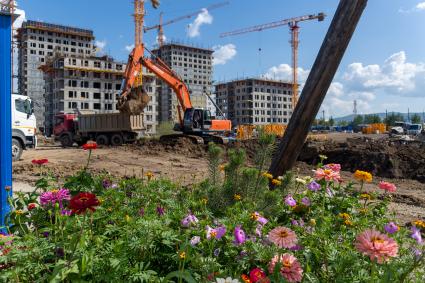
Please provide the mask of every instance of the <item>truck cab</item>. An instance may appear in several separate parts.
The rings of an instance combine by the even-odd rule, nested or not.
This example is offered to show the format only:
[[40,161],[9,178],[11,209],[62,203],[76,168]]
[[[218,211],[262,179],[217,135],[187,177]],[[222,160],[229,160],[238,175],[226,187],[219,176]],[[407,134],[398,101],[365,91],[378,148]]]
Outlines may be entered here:
[[407,134],[410,135],[418,135],[422,133],[423,127],[422,129],[422,124],[410,124],[408,129],[407,130]]
[[31,148],[35,148],[37,144],[36,133],[36,120],[33,109],[33,103],[29,97],[15,94],[12,94],[12,104],[11,102],[12,110],[12,160],[15,161],[19,160],[21,156],[24,149]]
[[60,141],[63,146],[67,147],[71,146],[74,142],[74,137],[76,130],[76,126],[75,119],[78,117],[74,114],[57,114],[55,117],[55,122],[53,130],[53,135],[54,133],[55,140]]

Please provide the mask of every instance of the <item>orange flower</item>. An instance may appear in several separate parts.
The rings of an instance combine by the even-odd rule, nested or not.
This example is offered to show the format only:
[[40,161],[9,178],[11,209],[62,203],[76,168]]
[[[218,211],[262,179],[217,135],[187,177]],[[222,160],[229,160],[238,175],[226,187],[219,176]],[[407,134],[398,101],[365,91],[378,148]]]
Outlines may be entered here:
[[234,200],[237,201],[241,200],[242,199],[241,195],[237,194],[234,195]]
[[273,179],[273,175],[267,172],[263,173],[262,175],[268,179],[271,179],[269,180]]
[[417,227],[424,228],[425,228],[425,221],[421,220],[415,220],[417,221],[413,221],[412,224]]
[[281,181],[277,179],[273,179],[272,182],[272,184],[276,186],[279,186],[283,183]]

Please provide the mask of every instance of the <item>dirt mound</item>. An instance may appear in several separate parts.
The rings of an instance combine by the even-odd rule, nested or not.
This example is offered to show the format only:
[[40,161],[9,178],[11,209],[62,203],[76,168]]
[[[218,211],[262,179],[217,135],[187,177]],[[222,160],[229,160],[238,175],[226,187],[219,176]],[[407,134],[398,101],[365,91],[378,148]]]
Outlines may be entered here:
[[157,155],[162,152],[173,153],[186,156],[192,158],[204,158],[207,154],[207,145],[193,143],[193,141],[187,138],[180,138],[176,141],[171,141],[149,140],[141,140],[131,147],[133,151],[134,150],[141,151],[142,154],[151,155]]
[[420,143],[411,143],[392,141],[388,139],[373,140],[364,137],[349,139],[345,142],[324,141],[322,142],[307,142],[298,160],[313,164],[318,163],[318,154],[323,154],[328,157],[327,162],[340,163],[345,170],[355,171],[357,169],[361,169],[369,171],[378,176],[389,178],[407,178],[425,182],[425,145]]

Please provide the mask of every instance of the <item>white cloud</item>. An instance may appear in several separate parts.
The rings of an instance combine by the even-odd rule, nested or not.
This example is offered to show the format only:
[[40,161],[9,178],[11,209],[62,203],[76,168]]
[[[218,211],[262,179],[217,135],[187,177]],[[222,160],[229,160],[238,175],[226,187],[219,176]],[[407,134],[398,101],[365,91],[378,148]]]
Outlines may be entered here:
[[130,52],[134,49],[135,45],[133,44],[129,44],[131,45],[126,45],[125,48],[128,52]]
[[417,10],[425,10],[425,2],[421,2],[417,4],[416,7]]
[[95,42],[95,46],[97,47],[97,51],[102,53],[107,44],[106,40],[101,41],[97,40]]
[[423,87],[425,87],[425,63],[408,63],[405,51],[401,51],[392,55],[381,65],[364,65],[361,63],[354,63],[349,65],[347,70],[343,76],[344,81],[353,89],[359,91],[383,91],[390,94],[409,96],[423,96]]
[[193,23],[189,24],[188,29],[188,36],[191,37],[195,37],[200,36],[200,27],[204,24],[210,24],[213,22],[213,18],[209,13],[207,9],[202,9],[202,11],[196,18]]
[[[290,65],[286,64],[279,64],[281,65],[271,67],[264,75],[266,77],[271,79],[275,79],[288,81],[292,81],[292,75],[293,69]],[[304,70],[303,68],[299,68],[297,69],[298,73],[298,81],[300,84],[304,84],[307,78],[310,71],[311,70]]]
[[213,55],[213,65],[223,65],[227,63],[227,61],[231,60],[237,53],[236,46],[233,44],[227,44],[225,45],[218,45],[213,47],[214,52]]

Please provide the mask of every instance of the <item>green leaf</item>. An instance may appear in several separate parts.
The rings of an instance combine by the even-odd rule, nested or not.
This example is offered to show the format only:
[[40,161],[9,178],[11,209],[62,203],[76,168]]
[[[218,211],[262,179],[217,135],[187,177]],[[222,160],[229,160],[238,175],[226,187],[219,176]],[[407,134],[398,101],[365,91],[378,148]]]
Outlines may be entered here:
[[169,282],[167,281],[173,278],[179,278],[183,279],[188,283],[196,283],[195,279],[192,276],[188,271],[175,271],[170,273],[165,277],[164,282]]

